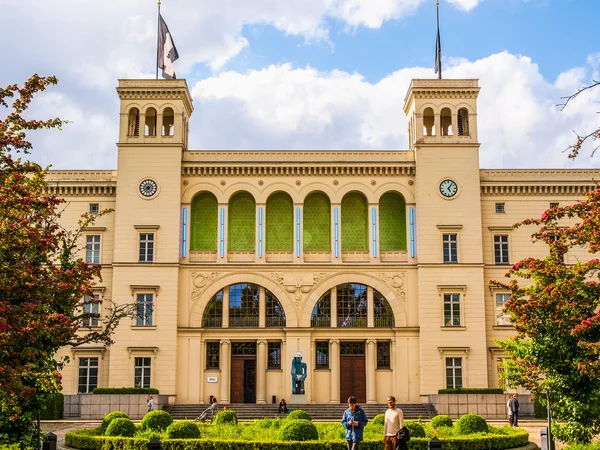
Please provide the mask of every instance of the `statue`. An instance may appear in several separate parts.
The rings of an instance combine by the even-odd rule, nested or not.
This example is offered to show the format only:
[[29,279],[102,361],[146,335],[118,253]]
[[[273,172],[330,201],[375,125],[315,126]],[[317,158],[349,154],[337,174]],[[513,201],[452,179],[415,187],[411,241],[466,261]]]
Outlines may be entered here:
[[292,394],[301,395],[305,394],[304,386],[304,382],[307,376],[307,364],[302,362],[302,352],[297,352],[295,357],[293,358],[291,367],[292,383]]

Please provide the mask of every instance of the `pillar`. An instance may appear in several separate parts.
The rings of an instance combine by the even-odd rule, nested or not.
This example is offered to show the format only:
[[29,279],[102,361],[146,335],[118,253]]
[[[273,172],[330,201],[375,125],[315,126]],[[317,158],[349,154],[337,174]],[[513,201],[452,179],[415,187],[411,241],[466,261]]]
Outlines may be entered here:
[[337,325],[337,286],[335,286],[331,288],[330,293],[330,311],[331,327],[336,329]]
[[257,340],[257,367],[256,380],[257,384],[256,389],[256,404],[266,404],[266,380],[267,358],[267,348],[268,344],[266,340]]
[[367,288],[367,327],[369,328],[373,328],[374,326],[374,309],[373,305],[374,301],[374,296],[373,289],[370,285]]
[[330,340],[330,371],[331,377],[330,381],[331,385],[330,403],[340,403],[340,384],[339,386],[340,378],[340,370],[339,366],[340,362],[339,345],[339,340]]
[[258,324],[259,328],[265,328],[266,324],[266,295],[265,288],[261,286],[259,288],[259,313]]
[[367,404],[373,404],[377,403],[376,394],[376,357],[377,349],[376,340],[369,339],[371,340],[367,340],[367,356],[366,379],[367,383],[366,390]]
[[221,371],[221,377],[220,384],[221,396],[220,403],[226,404],[230,404],[230,370],[231,354],[230,341],[226,339],[220,341],[221,347],[220,361]]
[[228,328],[229,326],[229,308],[230,304],[229,291],[229,287],[225,287],[223,290],[222,309],[222,328]]

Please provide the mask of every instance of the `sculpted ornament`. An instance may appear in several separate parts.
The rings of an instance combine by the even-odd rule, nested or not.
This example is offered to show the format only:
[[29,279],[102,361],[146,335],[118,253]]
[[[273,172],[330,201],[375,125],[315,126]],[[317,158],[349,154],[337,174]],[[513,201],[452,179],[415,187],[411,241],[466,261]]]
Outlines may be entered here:
[[405,284],[406,272],[400,272],[395,274],[383,273],[379,273],[378,276],[381,280],[388,284],[396,291],[397,295],[400,300],[406,300]]
[[200,298],[202,293],[209,284],[220,275],[218,272],[191,272],[191,279],[193,287],[191,294],[191,299],[192,303],[191,306],[193,310],[193,308]]

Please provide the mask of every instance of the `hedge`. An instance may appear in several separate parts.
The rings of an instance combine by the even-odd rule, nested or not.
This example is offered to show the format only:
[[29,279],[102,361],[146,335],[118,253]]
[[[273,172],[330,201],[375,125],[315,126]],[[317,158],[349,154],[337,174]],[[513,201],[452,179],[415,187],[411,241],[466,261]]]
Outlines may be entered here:
[[447,389],[442,389],[438,390],[438,394],[504,394],[503,389],[499,388],[449,388]]
[[[148,439],[117,437],[101,436],[97,435],[98,431],[95,429],[93,430],[77,430],[66,433],[65,438],[65,446],[72,447],[84,450],[147,450]],[[94,432],[97,434],[92,434]]]
[[48,398],[48,400],[41,405],[40,414],[40,420],[56,420],[63,419],[64,409],[64,398],[62,393],[57,393]]
[[155,394],[159,394],[158,390],[154,388],[128,388],[122,387],[124,388],[93,388],[92,394],[98,395],[117,394],[141,394],[146,395]]

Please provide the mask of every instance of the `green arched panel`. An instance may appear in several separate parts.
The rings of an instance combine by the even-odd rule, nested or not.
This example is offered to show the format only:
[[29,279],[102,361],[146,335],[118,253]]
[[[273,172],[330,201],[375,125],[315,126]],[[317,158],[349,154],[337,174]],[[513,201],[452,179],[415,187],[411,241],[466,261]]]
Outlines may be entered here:
[[229,201],[228,210],[228,250],[233,251],[251,251],[255,250],[255,234],[256,208],[254,198],[248,192],[243,192],[233,196]]
[[305,199],[303,211],[304,212],[303,233],[304,250],[331,251],[331,215],[329,198],[325,194],[319,193],[312,193]]
[[190,250],[202,250],[217,251],[218,213],[218,203],[216,198],[212,193],[204,192],[195,196],[192,202],[191,209],[191,223]]
[[293,203],[291,198],[287,193],[280,192],[272,195],[268,198],[266,206],[266,251],[293,251],[294,243],[294,218]]
[[379,216],[380,250],[407,250],[406,227],[406,206],[404,198],[401,195],[393,193],[386,193],[381,198],[379,204]]
[[358,193],[353,192],[346,195],[342,198],[341,214],[342,250],[346,251],[351,250],[368,250],[368,224],[367,203],[365,197]]

